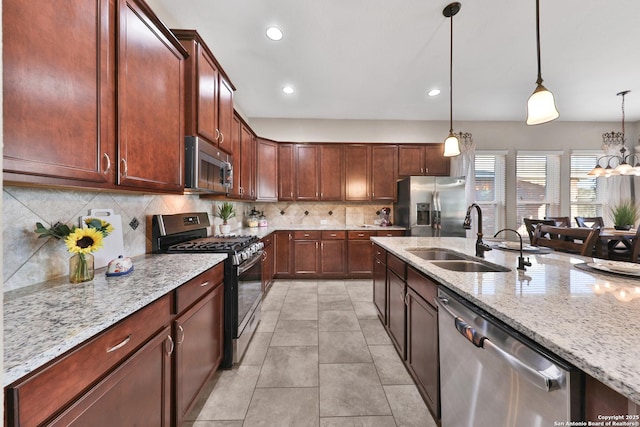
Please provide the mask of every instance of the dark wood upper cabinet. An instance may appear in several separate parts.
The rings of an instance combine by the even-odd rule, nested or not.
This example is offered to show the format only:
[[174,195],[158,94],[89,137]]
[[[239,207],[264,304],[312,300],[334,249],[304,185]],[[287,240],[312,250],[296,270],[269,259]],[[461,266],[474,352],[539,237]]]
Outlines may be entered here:
[[318,168],[319,162],[319,147],[315,145],[296,144],[295,149],[295,189],[294,196],[296,200],[304,201],[307,200],[318,200],[319,196]]
[[256,176],[256,169],[255,165],[256,153],[256,137],[245,123],[241,123],[240,136],[240,171],[234,171],[234,180],[239,178],[241,199],[255,200],[256,196],[255,184]]
[[231,130],[229,136],[232,151],[236,153],[232,158],[233,174],[234,174],[233,183],[231,189],[229,190],[228,197],[233,198],[241,198],[240,182],[241,160],[241,129],[242,127],[240,117],[234,114],[232,118]]
[[80,185],[103,186],[115,182],[115,91],[115,23],[108,0],[95,1],[77,0],[65,2],[63,8],[58,2],[40,1],[4,0],[3,5],[3,70],[4,140],[3,155],[4,181]]
[[345,160],[344,155],[344,146],[340,145],[323,145],[320,146],[320,161],[319,172],[320,194],[320,200],[329,201],[339,201],[344,200],[344,164]]
[[350,144],[345,147],[345,164],[348,165],[345,172],[345,200],[350,201],[366,201],[370,200],[370,188],[371,150],[370,145],[360,145]]
[[257,200],[264,201],[278,201],[278,196],[277,188],[278,184],[278,145],[276,142],[257,137],[257,158]]
[[443,176],[448,176],[450,172],[450,159],[443,156],[443,144],[439,143],[433,143],[431,144],[402,144],[398,145],[398,175],[403,177],[406,176],[420,176],[424,175]]
[[145,4],[129,0],[119,0],[118,7],[119,37],[118,42],[118,165],[119,169],[118,184],[122,186],[182,192],[184,181],[183,64],[186,53],[173,36],[154,16]]
[[294,150],[295,145],[288,143],[278,143],[278,199],[284,201],[290,201],[294,200],[294,182],[295,170],[294,165],[295,161]]
[[372,145],[371,150],[371,160],[372,164],[371,169],[371,200],[384,200],[392,202],[396,200],[397,189],[398,165],[397,159],[398,155],[398,150],[397,145]]
[[44,1],[24,2],[11,0],[3,3],[4,131],[4,177],[7,182],[16,182],[98,188],[126,187],[133,189],[181,193],[183,189],[183,153],[184,149],[183,108],[183,63],[187,52],[144,2],[132,0],[68,1],[63,5]]
[[234,148],[232,143],[233,95],[235,88],[230,82],[212,53],[197,31],[193,30],[174,29],[173,32],[188,52],[189,56],[185,62],[185,134],[199,137],[204,139],[232,155]]

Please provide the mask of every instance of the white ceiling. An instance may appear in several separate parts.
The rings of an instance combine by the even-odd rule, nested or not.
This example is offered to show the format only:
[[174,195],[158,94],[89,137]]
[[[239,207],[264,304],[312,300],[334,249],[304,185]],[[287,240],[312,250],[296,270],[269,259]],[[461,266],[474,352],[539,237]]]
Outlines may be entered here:
[[[169,28],[195,28],[208,44],[236,87],[235,102],[248,118],[317,118],[340,119],[441,120],[449,119],[448,77],[450,21],[441,14],[448,1],[409,0],[146,0]],[[615,93],[630,89],[625,102],[627,122],[640,121],[640,0],[541,0],[541,28],[542,74],[546,87],[554,93],[562,121],[621,121],[621,99]],[[536,89],[535,0],[462,1],[461,11],[454,17],[454,45],[453,94],[454,120],[492,120],[525,121],[526,99]],[[265,28],[274,23],[284,31],[284,39],[275,43],[265,38]],[[296,88],[295,95],[286,96],[280,90],[287,83]],[[434,86],[443,92],[433,99],[425,94]]]

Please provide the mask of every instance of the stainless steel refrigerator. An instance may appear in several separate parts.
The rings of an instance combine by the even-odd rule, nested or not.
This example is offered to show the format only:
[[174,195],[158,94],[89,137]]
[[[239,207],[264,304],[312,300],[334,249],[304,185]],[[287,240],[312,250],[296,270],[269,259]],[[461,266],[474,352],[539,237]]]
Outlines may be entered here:
[[434,237],[446,236],[453,237],[466,237],[466,230],[462,229],[466,212],[465,187],[465,177],[444,177],[412,176],[398,182],[397,201],[394,205],[394,224],[406,227],[408,235]]

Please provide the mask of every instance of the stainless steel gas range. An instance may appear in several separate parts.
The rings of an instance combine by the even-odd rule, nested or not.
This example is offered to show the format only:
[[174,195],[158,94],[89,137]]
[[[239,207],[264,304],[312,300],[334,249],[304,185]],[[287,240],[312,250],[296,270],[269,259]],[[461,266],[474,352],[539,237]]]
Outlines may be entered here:
[[224,327],[225,341],[222,368],[230,368],[241,359],[252,336],[260,320],[262,295],[261,280],[261,267],[263,244],[256,236],[208,236],[208,229],[210,222],[206,212],[165,215],[154,215],[152,219],[152,252],[157,253],[225,253],[229,256],[225,262],[224,287],[224,316],[225,322]]

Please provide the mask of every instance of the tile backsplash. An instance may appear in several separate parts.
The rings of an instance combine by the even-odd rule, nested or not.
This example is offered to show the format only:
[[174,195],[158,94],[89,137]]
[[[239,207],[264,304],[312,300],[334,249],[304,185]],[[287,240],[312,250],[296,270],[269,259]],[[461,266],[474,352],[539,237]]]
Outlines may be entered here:
[[[196,195],[149,195],[137,193],[118,193],[103,191],[96,192],[86,191],[3,186],[3,290],[7,291],[31,285],[68,274],[68,261],[70,256],[63,242],[52,238],[39,238],[35,231],[37,221],[48,227],[57,222],[79,225],[79,217],[88,215],[90,209],[113,209],[115,215],[121,215],[125,256],[137,256],[151,251],[151,217],[155,214],[168,214],[184,212],[208,212],[213,226],[212,233],[217,233],[221,219],[213,217],[216,202],[209,199],[201,199]],[[340,226],[367,223],[372,224],[377,217],[376,211],[391,204],[373,203],[358,204],[337,202],[278,202],[270,203],[233,201],[238,215],[229,222],[232,230],[242,226],[245,214],[253,208],[264,213],[271,226],[328,225]],[[135,218],[140,224],[134,229],[129,224]]]

